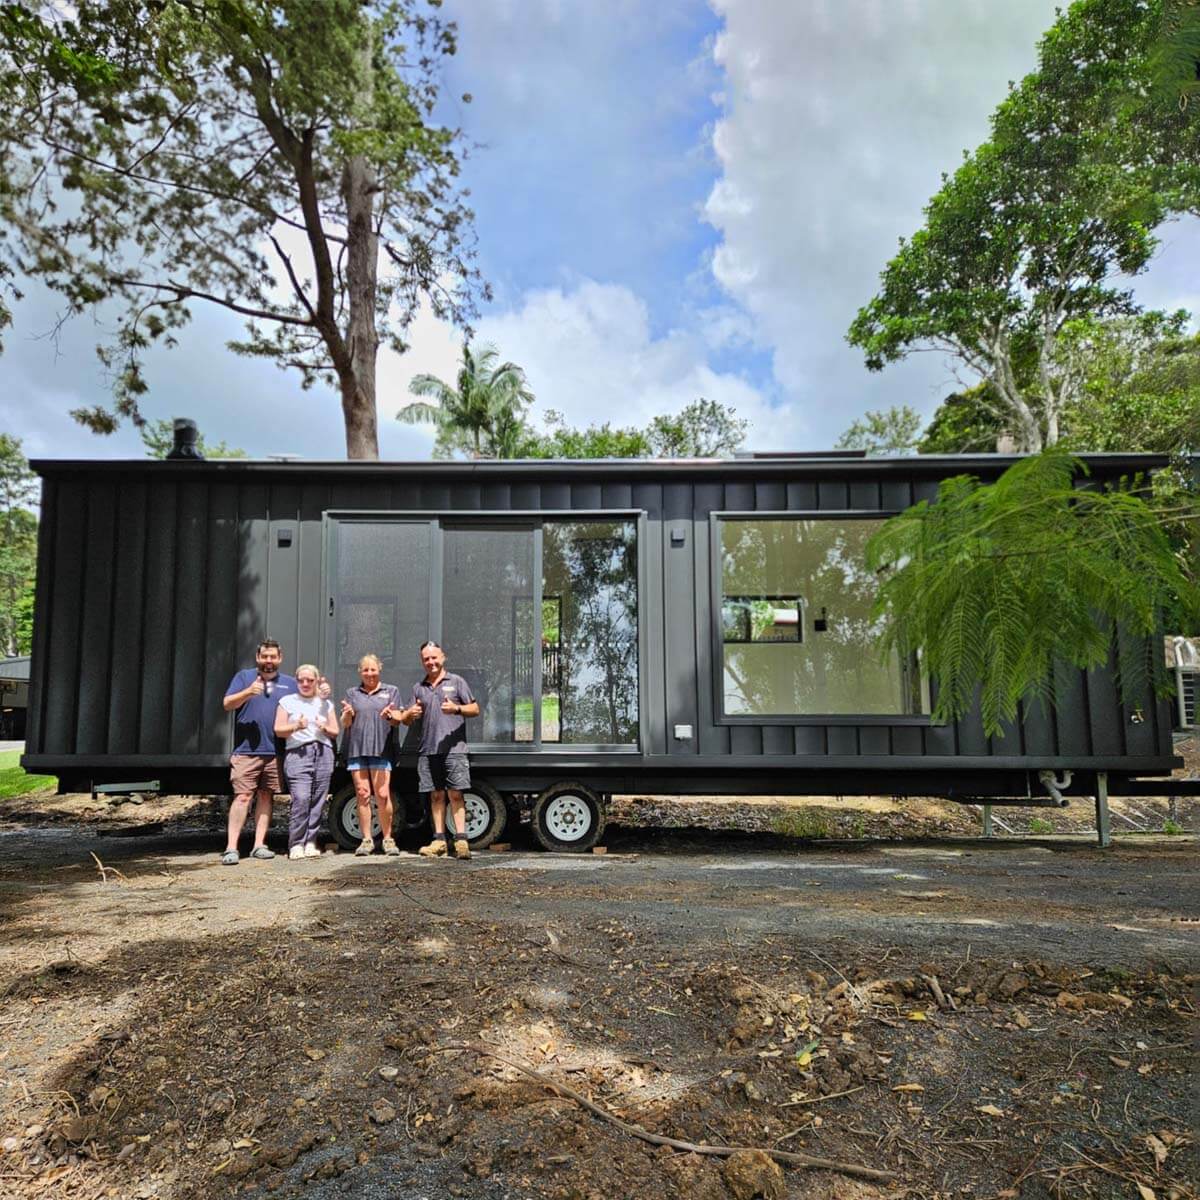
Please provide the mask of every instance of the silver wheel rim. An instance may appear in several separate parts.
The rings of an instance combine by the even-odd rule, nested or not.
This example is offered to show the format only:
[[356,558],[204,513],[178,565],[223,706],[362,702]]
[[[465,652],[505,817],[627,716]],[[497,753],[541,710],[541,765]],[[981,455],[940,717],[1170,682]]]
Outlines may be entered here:
[[585,800],[576,795],[567,793],[556,797],[545,808],[543,818],[547,832],[559,842],[574,842],[585,838],[590,832],[593,826],[593,818],[590,806]]
[[465,834],[468,841],[474,840],[483,835],[491,823],[491,808],[483,797],[468,790],[464,793],[465,815]]
[[[341,826],[350,839],[356,842],[363,840],[363,836],[358,818],[356,798],[352,796],[341,808],[340,821]],[[377,815],[372,806],[371,837],[377,837],[381,831]]]

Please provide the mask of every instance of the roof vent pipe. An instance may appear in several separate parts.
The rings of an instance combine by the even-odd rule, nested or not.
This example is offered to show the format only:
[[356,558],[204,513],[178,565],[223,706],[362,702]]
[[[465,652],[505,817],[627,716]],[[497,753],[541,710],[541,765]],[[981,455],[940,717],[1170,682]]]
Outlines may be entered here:
[[204,457],[197,446],[199,435],[197,424],[193,420],[186,418],[175,418],[173,429],[173,447],[166,457],[169,460],[203,461]]
[[1068,799],[1063,794],[1063,790],[1071,785],[1073,774],[1072,770],[1064,769],[1061,779],[1055,776],[1055,772],[1048,770],[1039,771],[1039,781],[1051,796],[1058,807],[1067,807]]

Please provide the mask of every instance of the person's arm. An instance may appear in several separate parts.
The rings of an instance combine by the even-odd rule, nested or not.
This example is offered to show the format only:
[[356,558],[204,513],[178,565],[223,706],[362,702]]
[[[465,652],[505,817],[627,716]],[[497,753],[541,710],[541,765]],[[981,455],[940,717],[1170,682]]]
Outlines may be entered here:
[[252,682],[244,689],[226,694],[223,698],[223,708],[225,712],[230,712],[240,708],[251,696],[263,694],[264,686],[262,679],[256,675]]
[[462,702],[455,706],[458,714],[466,718],[478,716],[480,712],[480,707],[466,681],[460,677],[459,693]]
[[325,719],[321,728],[331,739],[336,739],[340,731],[337,716],[331,701],[327,705],[325,712]]
[[298,726],[290,723],[288,714],[282,703],[277,706],[274,722],[274,732],[276,736],[286,738],[295,732]]
[[355,711],[348,701],[343,699],[342,703],[341,718],[341,722],[342,728],[347,729],[351,726],[355,717]]

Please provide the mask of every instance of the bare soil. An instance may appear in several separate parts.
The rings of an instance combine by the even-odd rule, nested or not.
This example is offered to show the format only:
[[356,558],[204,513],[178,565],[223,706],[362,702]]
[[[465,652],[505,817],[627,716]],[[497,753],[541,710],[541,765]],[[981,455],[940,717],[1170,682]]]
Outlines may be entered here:
[[[202,800],[98,807],[89,819],[82,798],[37,798],[0,832],[0,1196],[196,1198],[229,1195],[505,1198],[996,1197],[1196,1197],[1196,1012],[1200,941],[1196,838],[1126,835],[1105,853],[1078,836],[982,842],[976,816],[952,808],[964,825],[946,829],[940,808],[736,802],[629,801],[601,856],[488,851],[467,862],[347,857],[217,866],[219,807]],[[858,841],[796,840],[779,827],[818,813]],[[638,1133],[714,1148],[738,1146],[767,1150],[728,1157],[651,1144]],[[770,1160],[777,1151],[836,1161],[851,1173]],[[629,825],[636,812],[677,830]]]

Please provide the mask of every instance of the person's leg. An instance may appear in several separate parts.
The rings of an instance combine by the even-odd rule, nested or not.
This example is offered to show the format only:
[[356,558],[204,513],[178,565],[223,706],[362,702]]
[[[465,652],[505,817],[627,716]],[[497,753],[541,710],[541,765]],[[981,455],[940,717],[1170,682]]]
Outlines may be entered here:
[[466,827],[464,789],[470,786],[469,764],[464,754],[452,754],[447,756],[446,762],[445,781],[447,786],[451,813],[455,855],[461,859],[469,859],[471,854]]
[[384,769],[376,768],[371,771],[371,781],[376,801],[376,808],[383,838],[392,839],[393,808],[390,793],[390,769]]
[[255,827],[254,850],[265,846],[266,840],[270,825],[273,806],[273,789],[268,785],[260,785],[257,792],[255,811]]
[[318,836],[323,822],[325,807],[334,765],[334,754],[331,746],[320,745],[315,755],[310,806],[304,840],[306,846],[316,846]]
[[445,811],[446,807],[446,791],[438,789],[430,792],[430,803],[431,819],[435,838],[443,838],[446,833]]
[[451,818],[450,824],[454,832],[450,835],[456,838],[465,838],[466,827],[465,814],[465,801],[462,791],[450,787],[447,792],[449,803]]
[[243,792],[234,796],[230,806],[227,827],[227,843],[226,852],[232,851],[236,853],[239,838],[249,812],[253,792]]
[[315,759],[312,751],[305,745],[285,752],[284,773],[291,800],[288,841],[289,851],[303,847],[306,839],[311,801],[315,779]]
[[369,769],[355,769],[351,773],[355,789],[357,810],[360,827],[364,841],[372,838],[371,829],[372,825],[371,812],[371,773]]
[[418,788],[423,793],[428,793],[430,797],[430,812],[433,829],[433,835],[430,842],[418,851],[423,857],[444,857],[448,853],[445,837],[445,802],[444,781],[435,774],[436,760],[434,756],[421,755],[418,760]]

